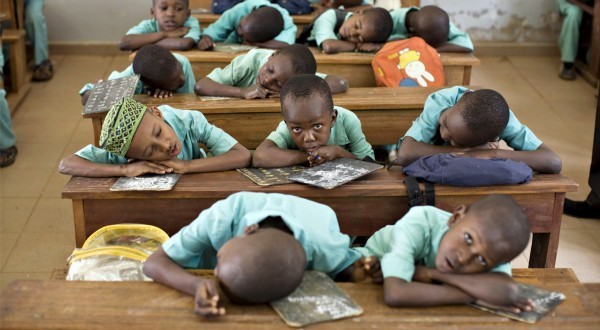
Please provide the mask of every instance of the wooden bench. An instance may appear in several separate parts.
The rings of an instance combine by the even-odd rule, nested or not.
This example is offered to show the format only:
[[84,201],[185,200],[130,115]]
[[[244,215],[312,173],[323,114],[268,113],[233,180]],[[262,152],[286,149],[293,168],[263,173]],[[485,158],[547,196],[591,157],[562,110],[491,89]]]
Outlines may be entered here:
[[24,98],[30,89],[30,78],[27,69],[25,46],[25,30],[21,29],[4,29],[1,36],[2,44],[8,45],[9,53],[8,64],[10,68],[10,85],[6,86],[8,94],[6,98],[12,113],[13,113]]
[[[142,329],[176,329],[187,328],[220,329],[290,329],[269,305],[233,305],[224,294],[220,295],[227,314],[217,319],[205,319],[194,313],[194,298],[160,284],[151,282],[100,282],[45,280],[20,280],[10,284],[2,293],[0,301],[0,323],[3,329]],[[313,325],[309,329],[363,329],[367,328],[386,329],[397,328],[408,329],[447,328],[454,329],[530,329],[534,328],[555,329],[575,328],[580,329],[595,329],[600,323],[600,283],[578,283],[570,269],[514,269],[515,281],[566,294],[566,299],[535,325],[518,322],[465,305],[433,307],[391,308],[384,304],[382,286],[369,283],[338,283],[339,287],[343,290],[364,309],[364,313],[356,317]]]
[[[333,95],[334,104],[353,111],[361,121],[363,131],[368,141],[373,145],[395,144],[398,138],[406,132],[414,120],[421,112],[428,95],[440,89],[436,87],[420,88],[351,88],[345,93]],[[167,104],[175,108],[201,111],[209,122],[221,128],[238,140],[241,144],[250,149],[255,149],[277,126],[282,119],[279,98],[249,100],[241,99],[204,100],[195,94],[178,94],[166,99],[161,99],[135,94],[134,99],[149,106],[157,106],[163,104]],[[94,143],[97,147],[103,120],[107,113],[98,113],[84,116],[91,119],[94,133]]]
[[[324,54],[319,49],[311,47],[317,63],[317,71],[326,74],[338,75],[348,80],[350,87],[375,87],[375,80],[371,63],[375,54],[369,53],[352,53]],[[460,85],[468,85],[470,81],[472,66],[480,65],[480,61],[471,53],[441,53],[440,56],[444,69],[445,78],[447,86]],[[179,51],[175,52],[187,57],[190,60],[196,79],[201,79],[210,73],[213,69],[226,66],[237,56],[243,54],[243,52],[234,54],[222,52],[193,50],[188,51]],[[128,58],[132,61],[136,53],[132,53]]]
[[[88,236],[101,227],[117,223],[143,223],[158,226],[171,235],[196,218],[201,211],[210,207],[213,203],[239,191],[248,191],[290,194],[310,199],[330,206],[336,211],[342,232],[354,236],[368,236],[384,226],[394,223],[408,211],[408,200],[401,167],[394,167],[389,170],[382,169],[339,187],[327,190],[297,183],[264,187],[258,186],[237,171],[189,174],[183,175],[173,190],[164,192],[138,191],[111,192],[110,188],[117,178],[96,178],[72,177],[63,190],[62,197],[72,199],[76,242],[79,248]],[[578,183],[561,175],[534,175],[533,180],[523,185],[476,187],[462,187],[436,186],[436,206],[451,212],[457,205],[471,203],[489,194],[507,194],[513,196],[524,208],[532,228],[533,238],[529,266],[533,268],[554,267],[558,245],[565,193],[577,191]]]

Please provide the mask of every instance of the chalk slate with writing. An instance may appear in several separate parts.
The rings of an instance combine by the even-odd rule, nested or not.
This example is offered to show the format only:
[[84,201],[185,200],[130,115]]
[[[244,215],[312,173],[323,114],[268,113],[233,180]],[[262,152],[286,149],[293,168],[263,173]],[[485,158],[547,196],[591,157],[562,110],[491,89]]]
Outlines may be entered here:
[[336,285],[334,281],[325,274],[317,271],[307,271],[304,276],[302,281],[298,288],[287,297],[277,301],[271,302],[271,305],[280,316],[289,326],[296,327],[302,327],[311,324],[361,315],[364,310],[342,290]]
[[473,306],[481,309],[490,312],[517,320],[522,322],[531,323],[535,323],[559,304],[566,299],[565,295],[561,293],[548,291],[532,286],[520,283],[517,284],[521,296],[530,298],[534,304],[534,308],[530,311],[524,311],[520,313],[516,313],[498,310],[477,304],[470,304]]
[[290,175],[289,180],[317,186],[326,189],[330,189],[370,173],[383,167],[383,165],[363,161],[354,159],[344,158],[339,158],[334,160],[333,160],[308,169],[301,173]]
[[103,81],[97,84],[93,88],[83,111],[83,115],[87,114],[107,112],[115,104],[124,97],[129,97],[134,95],[140,76],[138,74],[133,76]]
[[135,190],[142,191],[164,191],[171,190],[180,178],[182,174],[168,173],[170,174],[158,175],[147,175],[135,177],[120,177],[110,189],[112,191],[131,191]]
[[243,168],[237,170],[260,186],[266,186],[293,183],[287,178],[292,174],[302,172],[305,168],[301,166],[289,166],[291,167],[275,168]]

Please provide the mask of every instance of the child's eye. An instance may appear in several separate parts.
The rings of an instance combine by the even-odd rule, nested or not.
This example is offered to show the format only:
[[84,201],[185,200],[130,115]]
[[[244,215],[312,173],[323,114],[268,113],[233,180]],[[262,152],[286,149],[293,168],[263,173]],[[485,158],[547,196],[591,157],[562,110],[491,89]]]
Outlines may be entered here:
[[162,128],[159,128],[158,133],[157,131],[156,137],[159,137],[162,131]]
[[296,133],[300,133],[301,132],[301,128],[297,127],[293,127],[295,128],[292,128],[292,132]]
[[469,233],[465,233],[464,235],[464,239],[467,244],[470,245],[474,242],[473,241],[472,237]]
[[480,264],[484,266],[487,266],[487,262],[482,256],[478,256],[478,258],[477,259]]
[[313,126],[315,127],[313,128],[318,129],[320,129],[324,126],[321,124],[317,124]]

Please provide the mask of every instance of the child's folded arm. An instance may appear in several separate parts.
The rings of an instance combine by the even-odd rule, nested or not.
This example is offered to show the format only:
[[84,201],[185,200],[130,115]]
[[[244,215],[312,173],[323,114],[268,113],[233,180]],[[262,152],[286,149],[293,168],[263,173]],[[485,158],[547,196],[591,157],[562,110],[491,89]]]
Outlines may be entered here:
[[347,91],[349,87],[349,83],[348,82],[345,78],[335,75],[327,75],[324,79],[327,83],[330,88],[332,94],[334,94],[343,93]]
[[155,43],[161,46],[170,50],[190,50],[196,45],[195,41],[191,38],[169,37],[170,38],[165,38]]
[[489,159],[494,158],[510,159],[516,161],[521,161],[525,163],[535,171],[542,173],[548,173],[552,174],[559,173],[562,168],[562,162],[559,156],[550,149],[546,145],[542,144],[537,150],[530,150],[526,151],[494,149],[492,150],[470,150],[463,153],[465,156]]
[[163,32],[154,32],[156,33],[134,34],[128,34],[124,36],[121,39],[119,43],[119,50],[136,50],[147,44],[153,44],[165,38],[166,34]]
[[126,176],[133,177],[149,173],[162,174],[171,172],[171,169],[163,165],[145,161],[138,161],[126,164],[117,164],[95,163],[81,157],[75,154],[73,154],[63,159],[59,165],[59,173],[75,176],[96,177],[113,177]]
[[243,88],[226,85],[218,83],[207,77],[206,77],[199,80],[194,86],[194,90],[197,95],[216,96],[232,97],[245,98],[243,92]]
[[448,285],[441,285],[417,282],[406,282],[405,280],[395,277],[386,277],[384,280],[384,299],[386,304],[393,307],[408,306],[432,306],[452,304],[461,304],[475,301],[475,299],[463,291],[455,287]]
[[280,41],[273,39],[267,41],[254,43],[250,43],[250,45],[259,46],[257,47],[272,49],[280,49],[290,45],[289,44],[285,42]]
[[253,154],[252,163],[253,167],[282,167],[303,164],[307,162],[308,155],[304,152],[299,150],[292,150],[281,148],[274,142],[266,138],[257,148]]
[[402,166],[406,166],[422,157],[443,153],[467,151],[465,149],[448,146],[439,146],[417,141],[413,138],[409,136],[405,136],[398,150],[397,155],[396,164]]
[[247,167],[251,165],[251,154],[245,147],[238,143],[236,143],[230,150],[220,155],[206,158],[195,159],[186,161],[178,160],[180,159],[169,160],[161,162],[162,165],[172,168],[174,173],[179,173],[183,174],[188,173],[209,172],[222,171]]
[[352,42],[342,40],[332,39],[328,39],[323,41],[320,45],[324,53],[331,54],[342,52],[354,52],[357,48],[357,44]]

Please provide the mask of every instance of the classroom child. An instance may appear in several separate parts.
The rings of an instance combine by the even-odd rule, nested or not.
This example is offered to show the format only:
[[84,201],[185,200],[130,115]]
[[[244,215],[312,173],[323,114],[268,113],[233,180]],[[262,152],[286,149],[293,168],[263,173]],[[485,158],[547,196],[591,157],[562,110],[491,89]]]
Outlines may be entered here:
[[153,18],[144,20],[140,23],[127,31],[126,35],[119,41],[119,48],[122,50],[136,50],[145,45],[152,44],[156,44],[170,50],[188,50],[194,47],[200,39],[200,26],[198,20],[194,17],[190,16],[189,0],[153,0],[150,13]]
[[341,52],[375,52],[382,48],[392,31],[392,19],[389,12],[382,8],[372,8],[363,11],[351,12],[345,13],[344,20],[337,32],[336,29],[337,17],[336,10],[332,9],[327,10],[314,20],[312,29],[307,39],[309,44],[315,43],[319,47],[326,53],[331,54]]
[[565,80],[576,80],[576,74],[574,64],[577,56],[579,45],[580,27],[583,15],[583,11],[580,6],[593,10],[590,4],[594,1],[574,0],[555,0],[557,6],[560,14],[563,19],[560,33],[558,43],[560,49],[562,65],[559,73],[559,77]]
[[431,306],[480,302],[515,312],[531,310],[532,304],[530,299],[519,297],[517,287],[511,276],[510,261],[521,253],[528,243],[530,231],[528,222],[522,208],[511,197],[504,195],[490,195],[470,205],[458,205],[452,213],[430,206],[416,206],[411,208],[405,216],[393,225],[389,225],[379,230],[369,239],[364,247],[354,247],[364,256],[380,260],[379,266],[370,259],[371,271],[376,279],[382,275],[383,281],[384,298],[387,305],[395,307],[404,306]]
[[49,58],[47,27],[43,11],[44,4],[44,0],[23,0],[26,36],[31,42],[33,47],[35,67],[32,76],[32,81],[45,81],[50,80],[53,76],[53,65]]
[[253,167],[284,167],[294,165],[308,164],[314,166],[339,158],[348,158],[375,161],[374,151],[362,132],[360,120],[354,113],[341,107],[334,106],[330,90],[326,82],[321,78],[315,75],[298,75],[287,82],[281,90],[281,104],[283,119],[278,126],[257,148],[253,155]]
[[342,93],[348,89],[348,81],[338,76],[316,73],[317,64],[311,51],[304,45],[292,44],[276,51],[265,49],[254,49],[245,54],[240,55],[234,58],[231,63],[224,68],[216,68],[204,78],[200,79],[195,86],[195,93],[199,95],[234,97],[250,99],[255,98],[265,98],[271,96],[277,96],[283,85],[292,77],[299,74],[316,74],[324,78],[334,93]]
[[450,21],[447,13],[441,8],[434,6],[425,6],[421,8],[415,7],[399,8],[391,11],[391,15],[393,20],[393,30],[387,41],[399,39],[406,39],[415,36],[420,37],[439,52],[473,52],[473,44],[467,33],[461,31]]
[[[535,171],[542,173],[560,173],[562,165],[560,157],[538,139],[531,130],[521,123],[509,108],[504,98],[498,92],[488,89],[474,90],[459,86],[442,89],[429,95],[425,103],[423,111],[399,142],[395,164],[406,166],[423,156],[445,153],[453,153],[457,155],[488,159],[499,158],[524,162]],[[513,150],[498,149],[499,140],[504,140]]]
[[[194,89],[195,77],[190,62],[185,56],[173,53],[158,45],[150,44],[152,45],[146,45],[139,49],[135,56],[131,65],[121,72],[113,71],[108,78],[109,80],[132,76],[138,74],[140,75],[140,80],[134,92],[136,94],[146,94],[158,98],[165,98],[170,97],[175,93],[192,93]],[[80,91],[82,105],[85,105],[94,85],[88,82]]]
[[[14,131],[12,128],[11,114],[8,103],[6,99],[6,91],[4,87],[4,77],[3,73],[4,61],[4,57],[1,51],[0,52],[0,168],[9,166],[13,164],[19,151],[16,146],[16,136]],[[2,49],[2,42],[0,39],[0,50]]]
[[[170,173],[187,173],[221,171],[250,166],[251,158],[250,152],[233,138],[221,129],[208,123],[205,117],[198,111],[179,110],[167,105],[149,108],[133,99],[125,97],[111,108],[104,119],[99,142],[101,147],[89,145],[62,160],[59,166],[60,173],[76,176],[96,177],[137,176],[149,173],[161,174]],[[207,157],[206,152],[199,147],[199,143],[204,144],[213,157]]]
[[297,30],[289,13],[281,7],[266,0],[246,0],[225,11],[216,21],[203,30],[202,37],[197,45],[200,50],[209,50],[214,48],[214,42],[220,42],[242,44],[242,43],[265,48],[278,49],[294,43]]
[[258,303],[268,302],[285,297],[299,285],[305,270],[319,270],[337,280],[353,280],[353,269],[361,254],[349,248],[350,238],[340,232],[336,215],[330,207],[299,197],[274,193],[238,192],[204,210],[191,224],[183,228],[160,247],[145,261],[143,268],[144,273],[158,282],[195,297],[195,311],[202,316],[223,315],[226,311],[219,305],[221,301],[215,280],[201,278],[186,272],[183,268],[213,269],[222,290],[233,302]]

